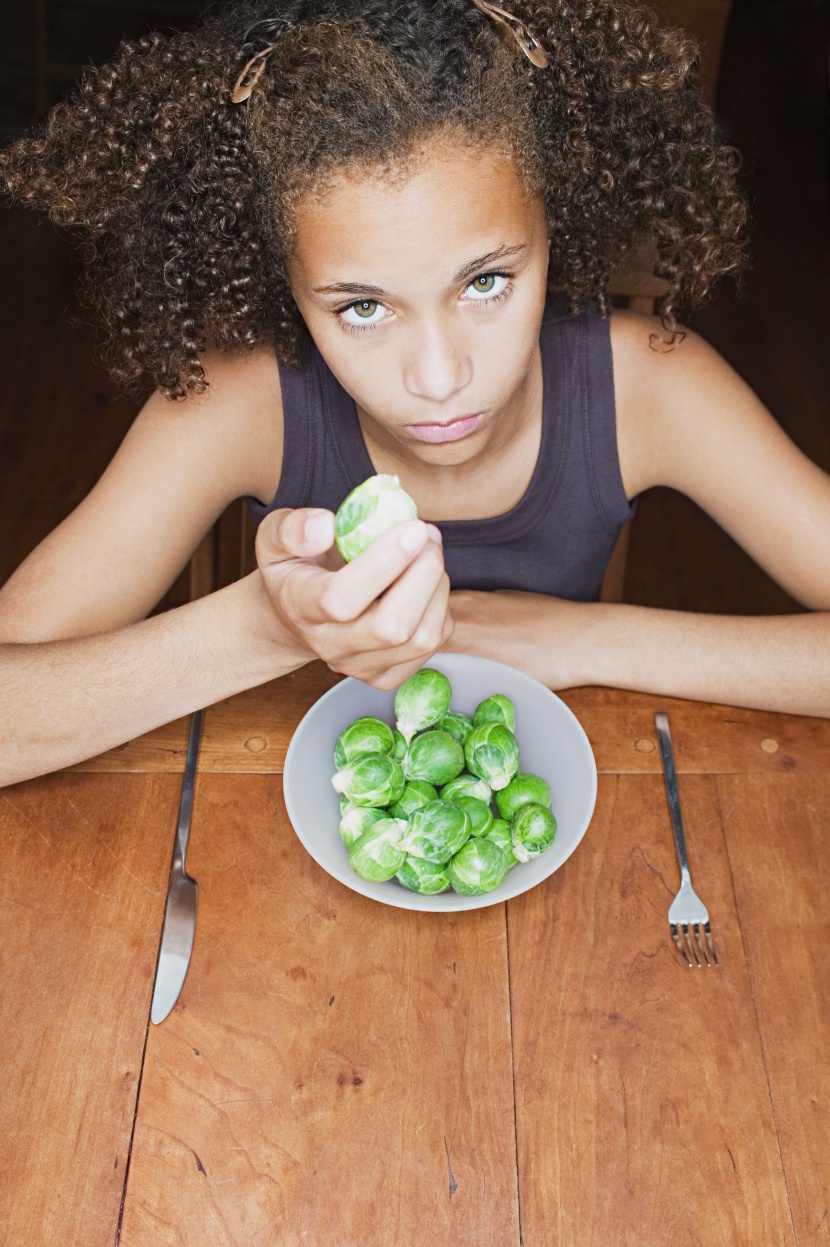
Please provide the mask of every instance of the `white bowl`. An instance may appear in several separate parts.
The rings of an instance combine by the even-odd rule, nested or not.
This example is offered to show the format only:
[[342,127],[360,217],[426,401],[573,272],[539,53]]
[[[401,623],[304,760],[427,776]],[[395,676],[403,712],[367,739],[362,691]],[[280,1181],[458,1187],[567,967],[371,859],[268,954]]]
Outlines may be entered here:
[[300,722],[288,747],[284,771],[284,796],[289,817],[302,844],[322,868],[352,890],[383,903],[402,908],[442,912],[474,909],[504,902],[532,888],[554,873],[576,849],[590,822],[596,800],[597,776],[595,761],[587,735],[570,709],[553,693],[536,680],[502,663],[466,655],[437,654],[424,665],[443,671],[453,686],[452,708],[471,715],[479,702],[496,692],[508,695],[516,705],[516,734],[520,748],[520,769],[541,775],[550,784],[557,829],[553,845],[539,857],[513,867],[502,884],[485,895],[469,897],[449,891],[430,897],[411,892],[394,880],[380,883],[365,882],[349,867],[348,854],[339,833],[340,799],[332,785],[334,744],[340,732],[357,717],[371,715],[395,725],[394,691],[381,691],[348,677],[319,698]]

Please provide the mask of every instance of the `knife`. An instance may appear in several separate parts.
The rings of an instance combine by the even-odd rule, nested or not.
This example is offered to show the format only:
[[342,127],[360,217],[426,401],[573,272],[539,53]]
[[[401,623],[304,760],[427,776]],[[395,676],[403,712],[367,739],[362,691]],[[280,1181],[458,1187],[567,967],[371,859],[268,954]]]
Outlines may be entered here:
[[157,971],[151,1007],[151,1021],[155,1024],[162,1022],[174,1007],[185,980],[194,942],[198,901],[198,883],[185,872],[185,861],[192,814],[196,769],[202,730],[203,710],[196,710],[191,719],[182,788]]

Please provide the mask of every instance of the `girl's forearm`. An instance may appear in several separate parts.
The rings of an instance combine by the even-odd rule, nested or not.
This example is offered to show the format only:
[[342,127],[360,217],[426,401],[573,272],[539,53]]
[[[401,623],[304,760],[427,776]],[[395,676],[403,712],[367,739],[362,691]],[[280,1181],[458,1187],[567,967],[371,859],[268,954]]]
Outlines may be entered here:
[[298,668],[312,656],[281,627],[268,600],[258,571],[225,589],[187,605],[119,630],[83,638],[34,644],[0,645],[0,787],[81,761],[194,710]]

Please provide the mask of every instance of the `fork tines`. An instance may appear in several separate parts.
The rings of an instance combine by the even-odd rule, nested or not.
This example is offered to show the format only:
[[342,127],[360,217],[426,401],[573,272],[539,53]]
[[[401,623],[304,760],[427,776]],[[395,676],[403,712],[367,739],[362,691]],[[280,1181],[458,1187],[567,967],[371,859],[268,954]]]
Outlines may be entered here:
[[670,923],[671,934],[683,960],[690,968],[715,965],[719,965],[711,931],[710,922],[685,924]]

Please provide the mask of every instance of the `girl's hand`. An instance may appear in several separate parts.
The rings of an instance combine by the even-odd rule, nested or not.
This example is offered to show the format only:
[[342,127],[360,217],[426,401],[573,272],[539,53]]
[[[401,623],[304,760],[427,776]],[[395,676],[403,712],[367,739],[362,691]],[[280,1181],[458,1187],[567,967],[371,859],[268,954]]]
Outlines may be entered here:
[[334,546],[334,514],[320,509],[279,510],[266,516],[257,532],[256,551],[259,569],[275,613],[310,659],[319,657],[334,671],[350,675],[381,689],[393,689],[421,667],[451,636],[454,624],[449,613],[449,580],[444,569],[439,529],[416,519],[393,527],[351,563],[344,564]]

